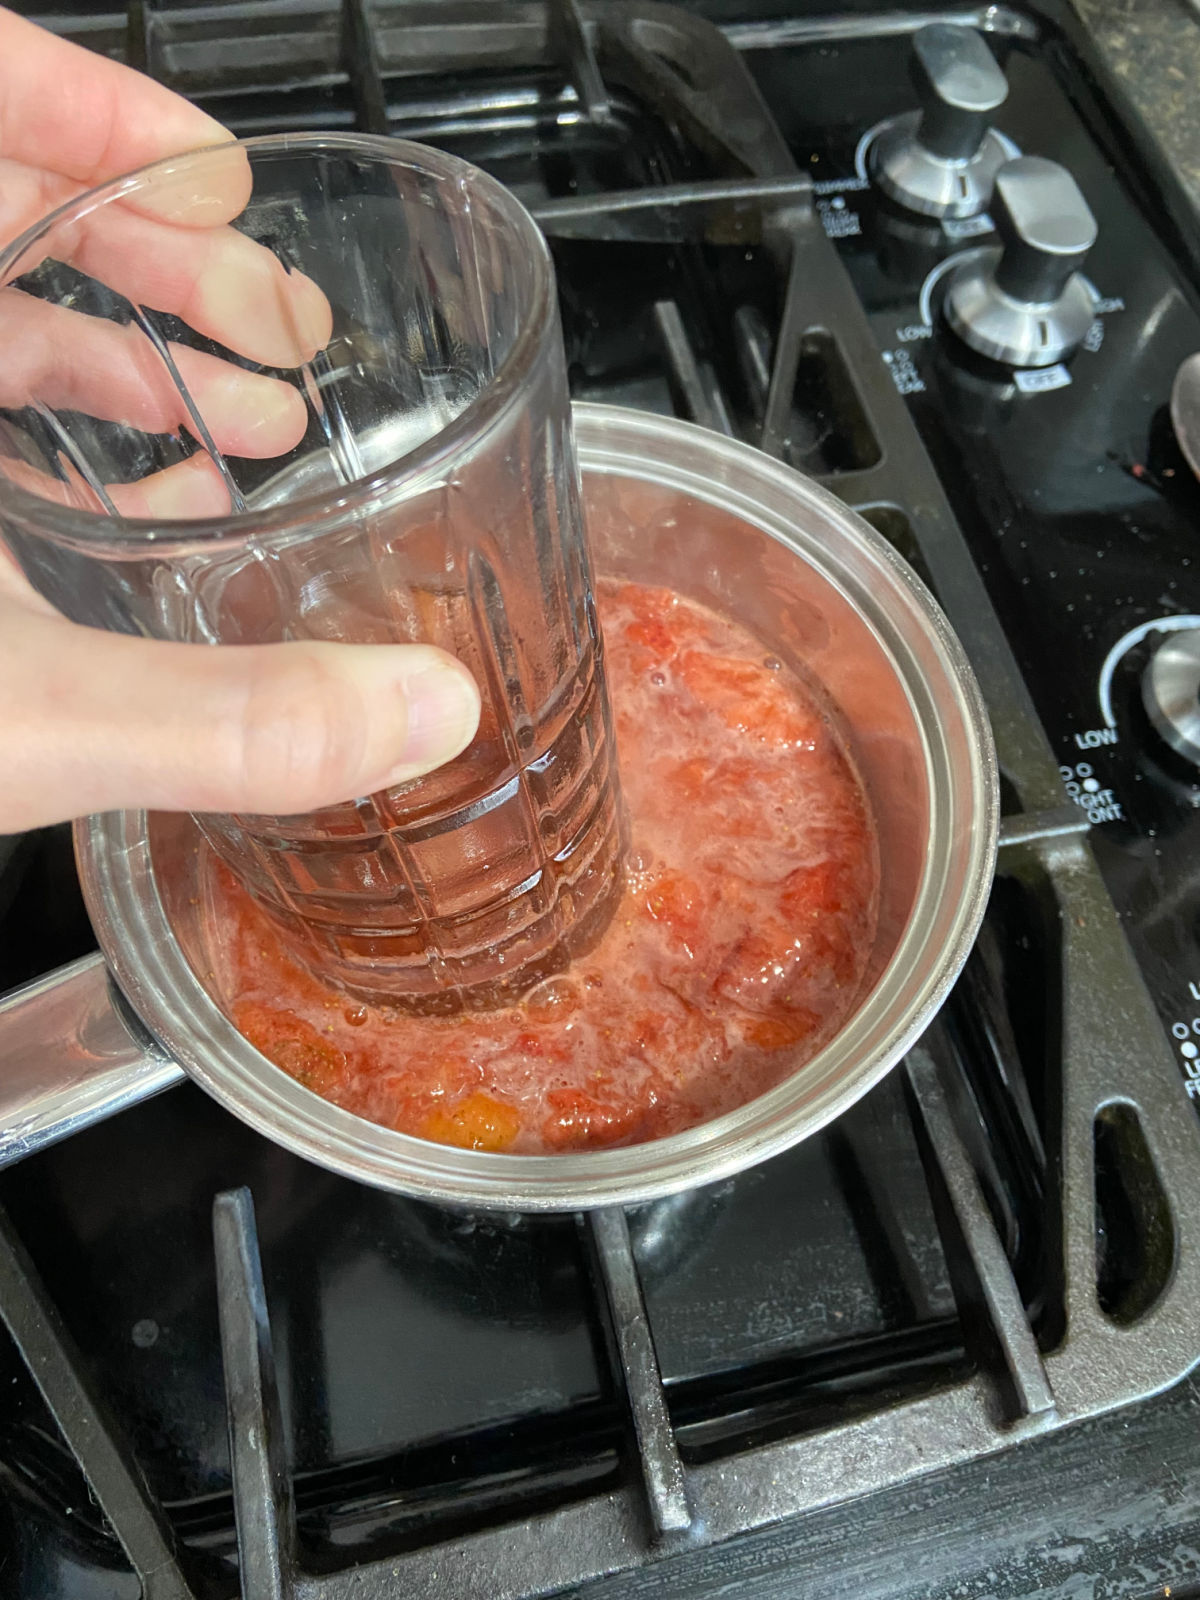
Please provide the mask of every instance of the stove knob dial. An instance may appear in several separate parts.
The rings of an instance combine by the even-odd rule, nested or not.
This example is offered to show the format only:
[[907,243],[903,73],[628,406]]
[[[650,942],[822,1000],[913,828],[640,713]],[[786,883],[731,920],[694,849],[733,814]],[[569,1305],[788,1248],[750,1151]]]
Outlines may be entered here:
[[1155,651],[1147,666],[1142,679],[1143,702],[1152,724],[1165,741],[1190,762],[1200,766],[1200,630],[1187,630],[1168,635]]
[[1177,370],[1170,399],[1170,416],[1180,449],[1193,473],[1200,479],[1200,351],[1187,357]]
[[874,178],[883,192],[903,207],[927,216],[961,218],[981,212],[988,206],[996,174],[1007,158],[1006,146],[988,125],[989,116],[1003,104],[1007,94],[1006,79],[979,33],[969,28],[936,22],[915,34],[912,71],[922,110],[897,118],[878,134],[873,151]]
[[1093,294],[1078,270],[1097,236],[1096,222],[1071,174],[1057,164],[1039,157],[1023,157],[1006,164],[997,175],[992,208],[1004,249],[984,251],[963,264],[952,276],[944,306],[952,329],[973,349],[990,358],[1018,367],[1045,367],[1061,360],[1080,344],[1095,316]]

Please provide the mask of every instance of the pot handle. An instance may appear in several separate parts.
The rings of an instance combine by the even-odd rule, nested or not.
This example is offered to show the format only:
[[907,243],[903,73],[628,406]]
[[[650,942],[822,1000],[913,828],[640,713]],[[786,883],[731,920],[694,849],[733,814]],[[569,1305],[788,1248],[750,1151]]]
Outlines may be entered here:
[[0,998],[0,1168],[10,1164],[153,1095],[179,1081],[185,1075],[140,1026],[109,976],[102,955],[98,952],[52,972]]

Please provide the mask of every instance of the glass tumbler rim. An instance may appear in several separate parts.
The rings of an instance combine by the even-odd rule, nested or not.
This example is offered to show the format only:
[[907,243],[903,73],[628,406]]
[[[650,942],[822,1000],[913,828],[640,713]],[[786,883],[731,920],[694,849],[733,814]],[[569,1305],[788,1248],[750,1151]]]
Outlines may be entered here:
[[353,512],[361,503],[389,495],[406,481],[425,477],[489,428],[507,411],[520,391],[521,380],[535,364],[555,308],[552,261],[544,236],[524,204],[492,175],[461,158],[419,142],[386,135],[328,133],[264,135],[218,142],[157,160],[90,189],[52,210],[0,249],[0,289],[22,256],[56,225],[79,219],[143,186],[153,175],[173,173],[235,147],[254,155],[313,155],[328,151],[394,165],[398,160],[447,180],[471,178],[521,238],[521,266],[533,282],[530,306],[510,350],[486,384],[461,412],[434,435],[383,466],[333,490],[318,491],[277,504],[198,518],[122,518],[58,502],[28,491],[0,472],[0,509],[19,518],[36,534],[57,542],[132,550],[151,544],[163,548],[242,540],[248,536],[284,535],[300,521],[309,535]]

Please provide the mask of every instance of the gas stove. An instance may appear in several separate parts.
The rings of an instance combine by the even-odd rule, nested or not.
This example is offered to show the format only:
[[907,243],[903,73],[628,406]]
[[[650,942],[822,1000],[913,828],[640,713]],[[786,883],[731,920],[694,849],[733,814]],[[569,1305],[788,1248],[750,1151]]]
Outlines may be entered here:
[[[889,538],[938,596],[971,655],[992,715],[1006,791],[1001,857],[984,932],[938,1023],[895,1074],[825,1134],[737,1179],[636,1210],[562,1219],[466,1215],[383,1195],[317,1170],[256,1136],[187,1084],[139,1104],[100,1085],[67,1124],[47,1112],[1,1129],[0,1334],[0,1513],[8,1523],[3,1592],[24,1596],[534,1597],[555,1592],[760,1594],[850,1585],[838,1541],[901,1514],[929,1569],[857,1568],[861,1594],[1043,1593],[1017,1562],[989,1572],[979,1486],[993,1469],[1036,1529],[1022,1471],[1048,1496],[1083,1478],[1088,1439],[1147,1444],[1145,1397],[1167,1390],[1179,1527],[1200,1503],[1178,1455],[1200,1349],[1200,1139],[1188,1098],[1200,1095],[1200,803],[1194,732],[1200,599],[1191,541],[1200,494],[1169,417],[1176,370],[1199,346],[1197,222],[1118,106],[1066,6],[899,9],[603,4],[550,0],[159,7],[135,0],[127,12],[46,13],[47,25],[159,76],[242,134],[352,127],[428,141],[490,169],[533,209],[554,253],[574,395],[681,415],[750,441],[820,479]],[[3,980],[15,984],[90,947],[62,831],[12,843],[0,860]],[[1154,1560],[1126,1533],[1137,1595],[1200,1566],[1189,1532]],[[939,1513],[975,1530],[953,1569],[927,1553]]]

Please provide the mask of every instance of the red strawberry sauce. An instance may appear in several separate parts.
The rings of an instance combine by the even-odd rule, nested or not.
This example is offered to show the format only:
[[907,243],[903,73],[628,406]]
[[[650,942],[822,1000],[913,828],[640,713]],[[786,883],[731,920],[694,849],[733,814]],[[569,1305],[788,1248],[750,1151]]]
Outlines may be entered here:
[[515,1006],[450,1019],[361,1006],[320,983],[290,959],[275,929],[220,867],[212,886],[222,926],[225,1001],[239,1029],[270,1059],[319,1094],[367,1119],[428,1139],[482,1149],[545,1153],[636,1143],[684,1129],[741,1105],[795,1071],[836,1031],[854,1004],[873,937],[878,874],[875,839],[865,797],[839,736],[802,682],[769,657],[749,632],[668,590],[604,581],[599,596],[631,842],[623,899],[598,945],[563,975],[544,981]]

